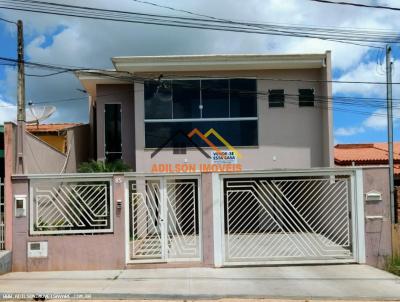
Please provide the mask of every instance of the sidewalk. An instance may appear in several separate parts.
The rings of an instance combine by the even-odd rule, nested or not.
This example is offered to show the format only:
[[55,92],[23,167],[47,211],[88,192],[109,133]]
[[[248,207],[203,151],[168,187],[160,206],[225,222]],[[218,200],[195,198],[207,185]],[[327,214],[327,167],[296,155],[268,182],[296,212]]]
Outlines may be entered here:
[[255,267],[214,269],[210,268],[172,269],[136,269],[117,271],[87,271],[12,273],[0,276],[0,300],[4,293],[47,294],[53,293],[64,294],[90,294],[92,298],[106,299],[205,299],[228,298],[258,298],[281,299],[321,299],[340,300],[344,299],[383,300],[400,300],[400,278],[386,272],[364,265],[328,265],[322,266]]

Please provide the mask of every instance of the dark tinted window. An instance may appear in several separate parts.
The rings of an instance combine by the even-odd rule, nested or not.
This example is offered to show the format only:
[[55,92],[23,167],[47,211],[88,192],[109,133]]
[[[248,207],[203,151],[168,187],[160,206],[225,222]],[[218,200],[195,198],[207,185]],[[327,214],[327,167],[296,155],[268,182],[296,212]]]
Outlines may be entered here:
[[[183,122],[169,123],[165,122],[149,123],[145,123],[145,142],[146,148],[156,148],[166,144],[166,147],[182,146],[193,147],[195,146],[187,139],[186,135],[196,127],[203,134],[212,128],[233,146],[255,146],[258,144],[257,129],[257,121],[220,121],[216,122],[204,121],[197,121],[195,122]],[[200,146],[207,147],[208,145],[199,137],[196,134],[193,138],[193,142]],[[216,136],[211,135],[207,138],[217,146],[223,146],[222,142],[218,140]]]
[[229,80],[202,80],[201,84],[202,104],[203,105],[202,116],[204,118],[218,118],[229,117]]
[[122,144],[121,129],[121,104],[105,104],[105,153],[107,161],[112,161],[117,159],[121,159],[122,155],[122,147],[121,142]]
[[230,79],[230,117],[257,117],[257,85],[255,79]]
[[200,101],[200,80],[183,80],[179,81],[172,81],[173,99],[173,119],[186,118],[200,118],[200,107],[199,109]]
[[269,90],[269,107],[284,107],[284,90],[282,89],[278,89],[274,90]]
[[314,106],[314,89],[299,89],[299,106],[304,107],[310,107]]
[[144,87],[145,109],[145,119],[172,119],[172,96],[171,81],[161,81],[163,82],[155,81],[145,81]]

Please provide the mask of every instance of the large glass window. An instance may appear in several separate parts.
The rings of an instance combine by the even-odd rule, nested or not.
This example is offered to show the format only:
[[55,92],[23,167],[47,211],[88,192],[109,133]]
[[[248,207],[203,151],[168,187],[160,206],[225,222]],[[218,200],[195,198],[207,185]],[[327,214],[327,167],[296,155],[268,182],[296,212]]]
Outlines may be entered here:
[[144,86],[145,108],[145,119],[172,119],[172,112],[171,108],[172,104],[172,90],[170,81],[164,81],[160,84],[155,81],[146,81]]
[[[258,144],[257,113],[257,88],[255,79],[205,79],[202,80],[146,81],[145,86],[145,147],[150,148],[156,148],[163,145],[170,139],[169,147],[190,143],[184,135],[197,127],[203,134],[212,128],[232,145],[237,146],[253,146]],[[216,145],[221,146],[222,142],[210,135],[209,139]],[[204,142],[198,138],[194,138],[194,142],[201,146],[205,146]],[[178,138],[183,135],[183,138]]]
[[189,80],[185,81],[173,81],[172,87],[173,95],[173,119],[190,118],[200,118],[200,82],[197,80]]
[[229,80],[201,80],[202,112],[202,118],[210,118],[229,117]]
[[230,117],[257,117],[257,93],[256,80],[252,79],[230,79]]
[[104,110],[105,112],[105,155],[107,161],[112,161],[117,160],[122,158],[122,147],[121,124],[121,104],[105,104]]
[[[146,148],[156,148],[161,146],[170,147],[178,146],[183,147],[194,147],[196,145],[205,147],[209,147],[201,138],[196,135],[192,137],[193,144],[184,136],[196,128],[203,134],[212,128],[233,146],[253,146],[258,145],[257,130],[257,120],[251,120],[239,121],[235,120],[233,121],[205,121],[183,122],[154,122],[145,124],[146,142]],[[211,142],[217,146],[225,146],[214,134],[207,137]]]

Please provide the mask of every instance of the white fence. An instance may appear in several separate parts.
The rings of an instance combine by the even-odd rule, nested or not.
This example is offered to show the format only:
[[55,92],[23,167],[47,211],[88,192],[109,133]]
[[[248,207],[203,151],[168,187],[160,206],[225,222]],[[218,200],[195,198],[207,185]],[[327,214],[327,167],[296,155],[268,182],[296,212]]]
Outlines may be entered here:
[[112,182],[112,178],[96,178],[88,176],[82,179],[82,176],[63,178],[30,178],[30,231],[31,235],[70,234],[105,233],[113,231]]

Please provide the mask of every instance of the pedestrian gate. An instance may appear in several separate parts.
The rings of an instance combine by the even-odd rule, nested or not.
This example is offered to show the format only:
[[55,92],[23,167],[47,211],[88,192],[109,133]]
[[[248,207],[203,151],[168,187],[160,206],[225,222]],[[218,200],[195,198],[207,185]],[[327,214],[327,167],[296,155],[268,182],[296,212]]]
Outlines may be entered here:
[[335,176],[277,177],[265,176],[230,178],[223,178],[224,204],[224,244],[225,263],[253,263],[288,261],[292,262],[301,261],[311,261],[352,259],[352,230],[351,221],[352,217],[350,181],[350,176]]
[[130,196],[129,211],[129,224],[130,228],[129,232],[130,236],[129,245],[130,262],[146,262],[200,260],[200,245],[201,241],[199,206],[200,201],[199,194],[199,178],[187,178],[147,177],[139,178],[129,181],[129,192]]

